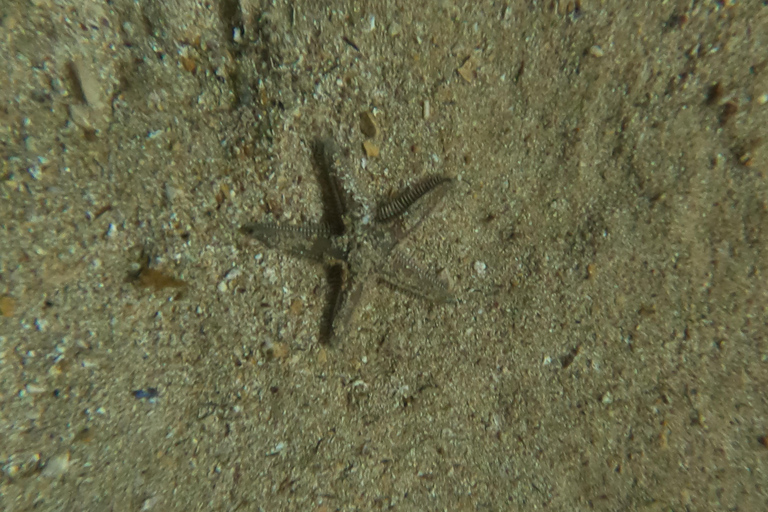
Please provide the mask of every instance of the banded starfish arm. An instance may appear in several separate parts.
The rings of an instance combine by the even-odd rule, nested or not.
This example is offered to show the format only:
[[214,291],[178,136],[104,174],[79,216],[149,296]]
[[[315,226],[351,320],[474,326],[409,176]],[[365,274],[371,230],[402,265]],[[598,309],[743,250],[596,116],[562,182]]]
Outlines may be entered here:
[[318,171],[318,179],[323,198],[324,210],[323,221],[331,228],[333,235],[341,235],[347,232],[349,228],[349,214],[351,210],[359,211],[362,207],[342,185],[341,177],[338,172],[338,150],[332,139],[322,139],[315,142],[313,149],[313,155]]
[[442,303],[449,303],[455,300],[447,284],[437,278],[430,275],[410,258],[400,252],[396,251],[391,254],[389,262],[386,268],[378,273],[379,278],[391,286],[395,288],[415,296]]
[[402,191],[392,199],[379,205],[376,212],[376,220],[380,222],[385,222],[399,216],[404,214],[412,205],[422,197],[433,191],[441,185],[448,183],[452,180],[444,176],[432,176],[417,184]]
[[296,256],[322,262],[329,260],[343,260],[346,256],[343,249],[334,244],[334,236],[330,227],[324,224],[299,225],[295,226],[268,222],[266,223],[251,223],[241,226],[241,232],[257,239],[270,248],[276,248],[287,252]]
[[401,240],[405,238],[422,223],[435,208],[447,192],[453,180],[445,176],[433,176],[402,191],[390,200],[380,204],[377,208],[375,220],[378,224],[387,226],[395,241],[393,247]]
[[330,287],[328,297],[327,306],[321,324],[321,342],[331,344],[338,339],[343,339],[347,337],[350,320],[363,294],[363,281],[357,278],[349,269],[348,265],[344,262],[339,262],[327,268],[327,276]]

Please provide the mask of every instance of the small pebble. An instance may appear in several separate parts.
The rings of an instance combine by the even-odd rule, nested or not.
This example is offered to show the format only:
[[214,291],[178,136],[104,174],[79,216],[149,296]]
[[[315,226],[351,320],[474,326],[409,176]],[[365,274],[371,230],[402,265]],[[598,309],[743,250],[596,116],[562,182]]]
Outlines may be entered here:
[[44,319],[40,318],[36,318],[35,321],[35,326],[38,331],[43,332],[45,331],[48,325],[48,321]]
[[159,394],[157,388],[150,387],[145,390],[145,389],[134,390],[132,393],[136,399],[152,399],[156,398]]
[[11,296],[5,295],[0,297],[0,316],[7,317],[11,317],[14,315],[16,307],[16,301]]
[[278,442],[277,444],[271,452],[267,453],[267,456],[273,456],[278,454],[285,449],[285,444],[282,442]]
[[150,498],[145,499],[142,505],[141,510],[145,512],[154,509],[155,507],[159,502],[161,497],[159,496],[154,496]]
[[360,127],[361,131],[365,136],[370,138],[374,138],[378,135],[379,131],[377,124],[371,112],[365,111],[360,114]]
[[46,390],[47,389],[43,387],[36,384],[31,383],[26,385],[26,390],[28,394],[41,394],[45,392]]
[[757,103],[760,105],[765,105],[767,102],[768,104],[768,94],[761,94],[757,99]]
[[471,57],[466,59],[461,67],[457,69],[458,74],[468,83],[472,83],[474,78],[475,64]]
[[30,167],[27,170],[30,175],[34,180],[38,180],[41,178],[42,174],[41,170],[37,165]]
[[378,146],[372,142],[368,140],[363,142],[363,147],[368,158],[377,158],[380,154],[380,150]]
[[122,27],[123,31],[126,35],[131,36],[134,34],[134,28],[132,24],[127,21],[123,23]]
[[604,52],[602,48],[598,45],[593,45],[590,49],[590,54],[594,57],[595,57],[599,58],[604,56]]
[[287,344],[279,342],[273,342],[268,338],[262,345],[262,351],[265,356],[270,359],[285,359],[289,354],[289,349]]
[[88,106],[94,109],[99,109],[105,106],[104,95],[99,77],[97,73],[81,59],[75,59],[72,63],[72,68],[78,81],[85,101]]
[[295,316],[299,316],[301,314],[303,307],[303,301],[297,298],[292,301],[289,309],[291,313]]
[[49,459],[42,471],[41,475],[46,478],[57,479],[67,472],[70,466],[70,455],[69,450],[65,452],[54,456]]
[[228,271],[224,277],[225,282],[226,281],[230,281],[240,276],[242,272],[239,268],[233,268]]
[[196,71],[196,67],[197,65],[195,60],[187,56],[180,56],[180,60],[184,69],[188,72],[193,73]]
[[78,104],[73,104],[69,106],[69,111],[70,117],[75,124],[80,127],[87,130],[93,130],[93,125],[91,121],[91,111],[87,106]]
[[219,283],[217,288],[221,292],[227,291],[228,287],[228,282],[233,280],[241,275],[242,271],[237,268],[233,268],[228,271],[225,275],[221,282]]
[[454,285],[453,281],[447,269],[443,268],[437,273],[437,277],[438,281],[445,285],[446,289],[453,289]]
[[475,261],[474,265],[473,265],[475,273],[480,277],[484,277],[486,275],[487,267],[486,263],[485,263],[481,261]]

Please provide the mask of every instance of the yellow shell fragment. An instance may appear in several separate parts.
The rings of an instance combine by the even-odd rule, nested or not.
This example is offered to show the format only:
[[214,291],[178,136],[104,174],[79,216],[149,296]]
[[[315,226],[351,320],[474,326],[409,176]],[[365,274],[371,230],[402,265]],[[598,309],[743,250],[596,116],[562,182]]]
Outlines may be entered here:
[[365,151],[367,157],[371,158],[375,158],[380,155],[380,151],[378,146],[372,142],[368,140],[363,142],[363,147]]

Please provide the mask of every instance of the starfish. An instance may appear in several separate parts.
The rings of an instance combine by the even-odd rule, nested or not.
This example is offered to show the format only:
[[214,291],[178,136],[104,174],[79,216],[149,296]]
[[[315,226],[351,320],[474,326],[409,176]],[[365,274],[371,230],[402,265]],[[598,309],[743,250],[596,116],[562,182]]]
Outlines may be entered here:
[[[365,284],[376,278],[402,291],[437,302],[452,302],[452,296],[444,283],[430,276],[397,247],[426,217],[452,180],[445,176],[432,176],[400,192],[390,199],[382,202],[372,210],[354,199],[342,186],[338,175],[335,144],[329,140],[320,140],[314,146],[314,155],[319,172],[324,205],[322,222],[314,224],[294,225],[265,222],[248,223],[241,227],[241,232],[253,237],[269,247],[283,250],[296,256],[316,261],[324,265],[329,283],[328,299],[321,323],[320,342],[330,343],[347,335],[349,321],[361,297]],[[414,213],[416,203],[428,194],[434,199],[418,213]]]

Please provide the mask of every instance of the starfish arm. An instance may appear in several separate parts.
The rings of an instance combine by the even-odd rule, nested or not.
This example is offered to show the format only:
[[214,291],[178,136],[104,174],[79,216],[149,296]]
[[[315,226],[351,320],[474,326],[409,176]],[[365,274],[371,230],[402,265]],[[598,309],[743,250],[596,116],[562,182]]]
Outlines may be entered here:
[[297,226],[274,223],[250,223],[241,226],[241,232],[257,239],[269,247],[281,249],[293,255],[317,261],[324,262],[329,259],[342,260],[345,256],[343,250],[334,244],[334,236],[330,227],[324,224],[301,225]]
[[[379,205],[377,209],[375,219],[377,224],[386,226],[393,239],[392,248],[401,240],[405,238],[420,225],[434,209],[445,194],[453,180],[444,176],[433,176],[417,184],[402,191],[392,199]],[[430,195],[429,200],[425,204],[422,200],[418,208],[414,206],[422,197]]]
[[387,268],[378,272],[379,278],[394,288],[416,296],[436,302],[449,303],[455,300],[446,283],[430,275],[410,258],[399,252],[392,252]]
[[[379,205],[376,212],[376,220],[379,222],[386,222],[404,214],[409,208],[421,198],[444,184],[449,183],[451,179],[444,176],[432,176],[417,184],[402,191],[392,199]],[[424,216],[428,213],[427,211]]]
[[319,182],[323,198],[325,209],[323,217],[324,222],[331,228],[334,235],[341,235],[347,233],[349,226],[349,215],[350,209],[359,210],[360,206],[342,185],[341,178],[338,173],[338,150],[332,139],[322,139],[315,142],[314,147],[314,158],[319,171]]
[[321,341],[330,344],[339,339],[346,338],[347,331],[351,317],[362,295],[363,289],[363,282],[355,278],[344,261],[327,267],[327,274],[330,287],[326,310],[321,323]]

